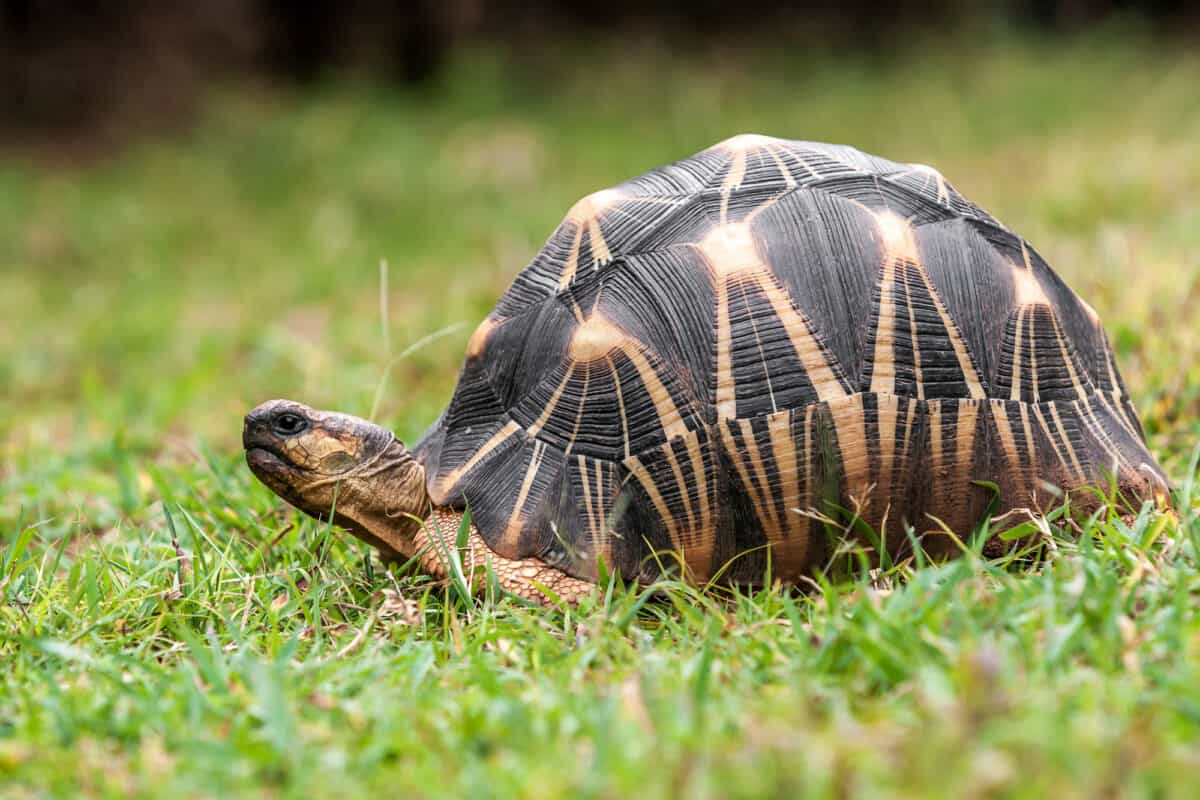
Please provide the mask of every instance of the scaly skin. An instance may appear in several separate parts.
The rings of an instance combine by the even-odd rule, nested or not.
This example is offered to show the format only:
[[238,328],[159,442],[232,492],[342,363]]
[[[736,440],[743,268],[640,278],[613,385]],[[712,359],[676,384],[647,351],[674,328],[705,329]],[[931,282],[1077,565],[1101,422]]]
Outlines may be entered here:
[[[510,559],[499,555],[487,546],[475,527],[471,524],[466,544],[460,553],[464,574],[469,577],[473,591],[477,593],[485,588],[489,565],[501,589],[527,600],[549,607],[556,606],[554,598],[573,606],[596,589],[595,584],[569,575],[536,558]],[[422,571],[438,579],[447,577],[446,555],[453,548],[463,519],[463,512],[436,507],[414,538]],[[543,591],[543,586],[552,596]]]

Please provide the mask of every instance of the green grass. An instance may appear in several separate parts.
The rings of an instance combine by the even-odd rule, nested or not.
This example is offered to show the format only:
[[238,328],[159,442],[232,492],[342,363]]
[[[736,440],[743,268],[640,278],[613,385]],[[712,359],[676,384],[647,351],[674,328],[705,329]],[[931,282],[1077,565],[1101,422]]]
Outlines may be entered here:
[[[1200,58],[1184,49],[1109,32],[1068,43],[965,43],[871,59],[775,49],[759,53],[706,49],[683,58],[601,40],[515,68],[493,52],[461,57],[436,93],[408,94],[342,81],[306,95],[220,91],[196,129],[170,140],[144,141],[107,163],[69,168],[0,157],[0,796],[304,796],[373,791],[395,796],[648,797],[1190,796],[1200,771],[1200,502],[1194,453],[1200,427]],[[250,477],[239,456],[240,415],[257,401],[279,394],[364,415],[370,412],[412,440],[447,402],[468,334],[576,197],[741,131],[847,142],[892,158],[936,164],[961,190],[1026,236],[1105,319],[1155,452],[1176,482],[1178,515],[1101,516],[1077,538],[1046,526],[1052,554],[1042,567],[994,565],[975,556],[879,581],[852,576],[803,597],[776,590],[728,599],[666,586],[663,600],[619,589],[576,611],[535,611],[503,599],[466,604],[423,581],[386,573],[357,542],[293,513]],[[380,316],[380,260],[388,261],[387,328]]]

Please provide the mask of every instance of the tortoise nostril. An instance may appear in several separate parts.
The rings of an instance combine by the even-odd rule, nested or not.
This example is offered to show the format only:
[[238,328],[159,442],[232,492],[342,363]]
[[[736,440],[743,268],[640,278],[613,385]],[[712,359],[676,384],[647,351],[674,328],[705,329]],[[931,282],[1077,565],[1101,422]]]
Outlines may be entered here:
[[252,414],[248,414],[244,419],[242,440],[245,447],[256,446],[271,434],[269,425],[262,418]]

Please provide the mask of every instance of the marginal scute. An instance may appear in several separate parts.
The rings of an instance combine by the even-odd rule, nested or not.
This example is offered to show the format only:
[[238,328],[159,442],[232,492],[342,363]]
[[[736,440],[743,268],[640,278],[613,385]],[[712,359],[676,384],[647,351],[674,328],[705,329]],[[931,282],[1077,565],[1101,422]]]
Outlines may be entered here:
[[532,453],[519,489],[513,509],[496,548],[499,552],[518,552],[522,533],[528,513],[526,506],[540,472],[548,449],[544,443],[534,440],[532,447]]
[[1157,507],[1161,510],[1170,507],[1170,487],[1168,482],[1155,465],[1144,462],[1138,465],[1138,471],[1145,476],[1152,487],[1153,498]]

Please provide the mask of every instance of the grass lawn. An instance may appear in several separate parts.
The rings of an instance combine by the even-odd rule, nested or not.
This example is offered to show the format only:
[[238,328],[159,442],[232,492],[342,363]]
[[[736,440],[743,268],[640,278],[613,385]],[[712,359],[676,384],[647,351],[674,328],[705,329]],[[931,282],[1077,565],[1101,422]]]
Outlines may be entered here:
[[[746,797],[1193,796],[1200,776],[1200,498],[1195,461],[1200,415],[1200,55],[1146,38],[1097,34],[1067,43],[998,42],[868,59],[793,49],[667,57],[651,47],[596,41],[516,67],[492,51],[460,57],[437,91],[408,94],[342,80],[300,96],[248,89],[218,92],[196,127],[86,167],[39,164],[0,152],[0,796],[293,796]],[[665,601],[618,589],[575,611],[531,610],[507,599],[466,603],[418,578],[387,573],[357,541],[293,513],[248,474],[239,449],[241,414],[275,395],[378,418],[412,441],[448,401],[468,334],[577,197],[742,131],[848,143],[895,159],[936,164],[960,190],[1027,237],[1104,319],[1155,452],[1176,483],[1178,515],[1103,516],[1076,539],[1046,525],[1051,557],[1039,568],[995,565],[976,557],[898,575],[884,587],[850,576],[804,597],[776,589],[728,599],[669,588]]]

